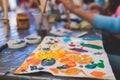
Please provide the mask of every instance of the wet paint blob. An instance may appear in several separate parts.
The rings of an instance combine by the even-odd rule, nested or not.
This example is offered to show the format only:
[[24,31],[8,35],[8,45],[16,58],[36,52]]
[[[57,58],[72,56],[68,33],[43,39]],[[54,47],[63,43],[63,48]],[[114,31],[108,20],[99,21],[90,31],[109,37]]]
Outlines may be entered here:
[[97,63],[96,65],[93,61],[92,64],[86,65],[85,68],[89,69],[93,69],[97,67]]
[[65,70],[62,70],[60,71],[68,75],[78,75],[80,73],[85,74],[83,75],[87,76],[85,72],[83,70],[76,68],[69,68]]
[[65,43],[70,42],[72,40],[68,37],[64,37],[63,40]]
[[59,74],[59,70],[56,68],[50,68],[51,71],[55,73],[53,74]]
[[95,52],[94,55],[102,55],[104,53],[100,52]]
[[97,78],[100,78],[104,76],[106,74],[103,72],[98,71],[94,71],[90,73],[91,75]]
[[102,49],[104,48],[102,47],[97,45],[91,44],[80,43],[82,46],[91,48],[95,49],[99,49],[97,50]]
[[51,44],[51,45],[55,43],[52,42],[49,42],[45,44]]
[[80,52],[87,52],[89,51],[77,48],[73,48],[69,50]]
[[65,65],[61,65],[63,66],[59,66],[56,68],[62,70],[60,69],[65,69],[69,68]]
[[93,41],[98,40],[102,40],[102,38],[98,37],[90,38],[92,37],[87,37],[85,38],[81,38],[84,40],[88,40]]
[[102,60],[98,60],[100,61],[97,65],[97,67],[102,68],[106,67],[104,65],[104,61]]
[[51,49],[49,48],[43,48],[44,51],[49,51]]
[[74,47],[76,46],[72,41],[69,45],[69,46]]
[[43,70],[45,68],[41,67],[39,68],[37,69],[39,70]]
[[41,63],[42,66],[50,66],[54,65],[56,61],[54,61],[56,60],[52,58],[50,59],[43,59]]
[[44,68],[43,67],[39,67],[39,68],[36,66],[30,66],[31,71],[36,70],[43,70]]
[[31,71],[36,70],[37,70],[37,66],[30,66]]
[[83,65],[79,65],[80,69],[81,68],[85,67]]

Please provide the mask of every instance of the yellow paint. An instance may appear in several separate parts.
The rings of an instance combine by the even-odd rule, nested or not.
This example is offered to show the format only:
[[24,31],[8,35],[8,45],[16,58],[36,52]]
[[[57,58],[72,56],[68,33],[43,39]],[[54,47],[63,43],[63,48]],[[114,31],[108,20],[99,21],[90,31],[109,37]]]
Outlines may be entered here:
[[86,77],[87,76],[85,72],[84,71],[77,68],[69,68],[66,70],[62,70],[60,71],[68,75],[79,75],[79,73],[83,73]]

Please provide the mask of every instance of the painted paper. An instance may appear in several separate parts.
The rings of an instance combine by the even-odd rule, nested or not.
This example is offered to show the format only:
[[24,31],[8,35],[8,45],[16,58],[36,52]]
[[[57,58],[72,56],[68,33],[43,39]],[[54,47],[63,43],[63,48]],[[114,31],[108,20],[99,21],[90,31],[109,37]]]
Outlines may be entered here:
[[111,67],[109,63],[107,55],[102,44],[102,39],[88,39],[80,38],[62,37],[54,37],[48,36],[44,38],[42,42],[31,54],[20,67],[16,70],[14,74],[25,74],[38,72],[43,71],[51,73],[56,76],[60,76],[75,77],[82,77],[91,78],[110,79],[114,80],[114,75],[112,71]]

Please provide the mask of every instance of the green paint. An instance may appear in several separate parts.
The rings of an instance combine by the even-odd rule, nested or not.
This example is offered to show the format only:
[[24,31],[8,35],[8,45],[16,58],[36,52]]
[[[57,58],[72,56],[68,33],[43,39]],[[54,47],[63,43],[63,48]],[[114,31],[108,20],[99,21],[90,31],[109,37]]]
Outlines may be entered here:
[[102,68],[106,67],[104,65],[104,61],[102,60],[98,60],[101,62],[97,64],[97,67]]
[[90,41],[97,40],[102,40],[102,38],[98,37],[90,38],[86,37],[88,38],[83,38],[83,40],[92,40]]
[[68,67],[65,65],[61,66],[56,67],[59,69],[66,69]]
[[85,68],[89,69],[93,69],[97,67],[97,63],[96,65],[93,61],[93,63],[85,66]]
[[90,44],[80,43],[82,46],[91,48],[98,49],[103,49],[103,47],[96,45]]

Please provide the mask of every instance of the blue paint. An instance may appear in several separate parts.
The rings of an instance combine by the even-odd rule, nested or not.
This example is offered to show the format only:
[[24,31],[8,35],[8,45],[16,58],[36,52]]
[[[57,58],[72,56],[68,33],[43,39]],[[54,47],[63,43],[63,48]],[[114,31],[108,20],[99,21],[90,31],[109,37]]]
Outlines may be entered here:
[[39,70],[43,70],[45,68],[41,67],[39,68],[37,69]]
[[69,68],[65,65],[60,66],[56,67],[61,70],[61,69],[65,69]]
[[35,66],[30,66],[31,71],[36,70],[37,70],[37,67]]
[[86,40],[93,41],[98,40],[102,40],[102,38],[98,37],[90,38],[92,37],[86,37],[81,39]]
[[95,52],[94,55],[102,55],[104,53],[99,52]]
[[70,42],[72,40],[68,37],[64,37],[63,40],[65,43]]
[[37,68],[37,66],[30,66],[31,71],[36,70],[43,70],[44,68],[43,67]]
[[79,65],[80,68],[83,68],[83,65]]
[[54,65],[56,61],[54,61],[56,60],[52,58],[50,59],[43,59],[41,63],[42,66],[50,66]]
[[93,69],[97,67],[97,63],[96,65],[93,61],[92,64],[86,65],[85,68],[89,69]]
[[51,49],[47,48],[43,48],[42,50],[49,51]]
[[45,44],[51,44],[51,45],[55,43],[52,42],[49,42]]

